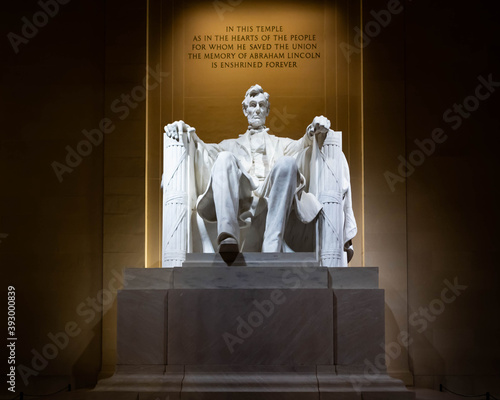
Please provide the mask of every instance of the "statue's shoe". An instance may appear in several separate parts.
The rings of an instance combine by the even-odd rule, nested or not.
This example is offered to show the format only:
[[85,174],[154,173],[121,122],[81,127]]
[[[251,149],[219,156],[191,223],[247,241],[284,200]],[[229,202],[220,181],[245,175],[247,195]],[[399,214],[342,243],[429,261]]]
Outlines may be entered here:
[[239,248],[238,241],[234,238],[230,237],[221,241],[219,245],[218,252],[221,253],[231,253],[238,254],[239,252]]

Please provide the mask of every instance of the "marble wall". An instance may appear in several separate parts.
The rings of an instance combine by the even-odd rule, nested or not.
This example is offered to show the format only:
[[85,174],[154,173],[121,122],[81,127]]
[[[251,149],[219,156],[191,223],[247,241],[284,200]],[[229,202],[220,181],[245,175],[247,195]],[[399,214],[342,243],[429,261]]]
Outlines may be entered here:
[[[405,154],[405,117],[404,96],[405,92],[404,39],[404,10],[401,4],[390,12],[386,1],[370,1],[363,4],[363,30],[366,34],[365,40],[367,44],[363,52],[363,87],[364,159],[365,249],[366,258],[365,266],[379,266],[380,287],[385,289],[386,317],[386,342],[397,342],[400,331],[408,331],[407,300],[407,232],[406,209],[407,196],[404,182],[398,191],[394,192],[389,188],[384,177],[385,171],[389,169],[400,154]],[[409,368],[407,349],[402,345],[399,356],[388,360],[388,370],[391,375],[404,380],[406,384],[412,384],[412,377]],[[373,15],[383,15],[389,21],[384,29]],[[379,29],[370,30],[373,25]],[[370,32],[371,39],[366,32]]]
[[[103,145],[86,146],[80,142],[87,140],[82,131],[95,129],[103,117],[105,101],[103,83],[105,74],[104,55],[105,46],[104,7],[101,1],[61,3],[50,18],[36,2],[13,2],[2,5],[1,77],[0,202],[0,254],[2,307],[6,306],[8,284],[16,288],[16,365],[26,367],[22,375],[18,375],[16,389],[31,393],[45,393],[57,390],[71,383],[76,387],[93,385],[100,369],[102,315],[86,301],[95,301],[102,287]],[[18,36],[13,47],[7,37],[8,32]],[[2,350],[2,358],[5,363],[2,372],[7,370],[7,354]],[[53,354],[54,337],[59,344]],[[37,26],[28,27],[35,17]],[[6,314],[1,324],[7,327]],[[57,174],[52,165],[58,161]],[[45,361],[36,359],[39,353]],[[4,385],[2,395],[8,393]]]
[[[440,383],[461,393],[498,393],[499,371],[498,319],[492,317],[499,306],[494,286],[500,276],[495,264],[498,213],[492,186],[498,166],[495,148],[488,144],[499,126],[495,115],[500,98],[492,81],[498,81],[498,45],[492,43],[494,21],[488,7],[472,7],[449,1],[439,3],[425,2],[406,2],[402,13],[394,16],[384,29],[371,31],[371,40],[364,49],[364,96],[366,255],[367,264],[380,266],[380,284],[386,291],[386,345],[393,348],[387,354],[393,374],[408,363],[417,386],[438,388]],[[389,7],[386,1],[367,1],[362,3],[365,26]],[[408,354],[402,344],[401,335],[411,334]]]
[[[154,89],[156,69],[151,72],[146,69],[146,44],[147,2],[137,0],[128,2],[106,1],[106,50],[105,55],[106,75],[104,84],[106,100],[105,116],[115,123],[116,129],[106,137],[104,151],[103,236],[103,281],[108,282],[117,273],[121,274],[125,267],[144,267],[145,227],[146,111],[147,93],[146,86]],[[116,301],[103,318],[102,343],[102,376],[108,376],[113,372],[116,359]]]
[[[489,391],[497,397],[500,392],[500,348],[498,340],[500,324],[496,315],[499,304],[497,291],[500,274],[498,267],[498,196],[493,182],[497,181],[498,162],[497,147],[491,145],[499,129],[498,111],[500,102],[499,84],[484,83],[490,80],[499,82],[499,45],[490,39],[498,36],[494,14],[487,3],[472,7],[449,1],[438,4],[426,1],[408,7],[405,61],[406,69],[406,157],[416,159],[417,144],[427,141],[428,155],[407,179],[408,285],[409,316],[415,323],[409,327],[415,342],[409,348],[416,385],[434,387],[440,383],[461,393],[475,394]],[[432,131],[442,129],[442,137],[432,151]],[[422,316],[421,307],[430,309],[430,316]]]

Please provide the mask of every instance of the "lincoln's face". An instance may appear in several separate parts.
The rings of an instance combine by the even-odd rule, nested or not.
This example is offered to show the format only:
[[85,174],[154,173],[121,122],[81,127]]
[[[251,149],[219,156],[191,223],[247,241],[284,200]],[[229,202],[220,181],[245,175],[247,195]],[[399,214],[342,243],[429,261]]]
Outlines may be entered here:
[[244,113],[247,117],[249,125],[254,128],[258,128],[262,127],[265,123],[266,118],[269,112],[268,107],[268,103],[264,94],[261,93],[256,96],[248,98],[248,104]]

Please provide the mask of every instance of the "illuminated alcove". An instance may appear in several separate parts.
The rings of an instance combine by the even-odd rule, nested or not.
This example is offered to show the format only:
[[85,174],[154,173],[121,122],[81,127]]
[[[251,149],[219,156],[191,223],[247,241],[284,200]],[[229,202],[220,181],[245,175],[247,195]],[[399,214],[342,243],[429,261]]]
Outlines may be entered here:
[[241,109],[241,102],[245,92],[252,84],[259,83],[270,95],[271,111],[266,123],[271,133],[296,139],[302,137],[308,125],[316,115],[325,115],[331,120],[333,129],[343,131],[343,150],[350,164],[354,211],[358,222],[358,234],[354,241],[356,252],[351,265],[364,266],[363,219],[363,154],[362,105],[362,54],[350,58],[342,52],[342,43],[352,43],[353,26],[360,24],[361,4],[347,1],[326,2],[322,1],[301,2],[297,1],[223,1],[180,1],[150,1],[148,28],[148,65],[153,68],[159,67],[167,77],[162,80],[161,90],[149,91],[147,108],[146,191],[146,267],[159,267],[161,258],[161,190],[163,126],[179,119],[196,128],[198,136],[206,142],[219,142],[224,139],[236,137],[246,131],[246,121]]

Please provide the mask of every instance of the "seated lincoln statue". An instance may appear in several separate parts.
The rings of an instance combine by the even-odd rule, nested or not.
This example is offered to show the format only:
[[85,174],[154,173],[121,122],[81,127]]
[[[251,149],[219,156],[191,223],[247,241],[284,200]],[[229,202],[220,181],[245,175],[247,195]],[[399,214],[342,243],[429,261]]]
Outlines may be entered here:
[[242,103],[243,113],[248,118],[248,129],[239,138],[223,140],[220,144],[206,144],[197,135],[194,129],[181,120],[165,126],[164,171],[162,182],[164,193],[163,266],[175,266],[183,258],[182,253],[196,251],[206,252],[233,253],[254,251],[269,252],[313,251],[321,253],[322,264],[328,266],[346,266],[353,253],[351,240],[357,231],[351,203],[349,169],[344,155],[341,150],[341,133],[330,130],[330,121],[322,116],[315,117],[302,138],[297,140],[271,135],[265,125],[270,109],[269,95],[258,85],[253,85],[246,93]]

